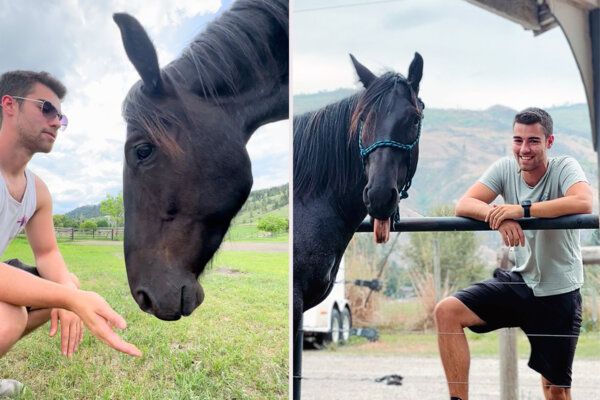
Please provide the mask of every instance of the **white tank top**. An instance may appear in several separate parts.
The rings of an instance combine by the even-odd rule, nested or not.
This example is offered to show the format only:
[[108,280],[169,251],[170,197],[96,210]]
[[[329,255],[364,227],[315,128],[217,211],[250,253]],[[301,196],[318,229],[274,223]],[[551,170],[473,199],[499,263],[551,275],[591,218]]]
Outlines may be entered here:
[[22,231],[25,225],[34,213],[36,209],[36,201],[35,178],[32,172],[27,169],[25,170],[26,180],[26,188],[23,198],[21,202],[16,201],[10,194],[1,173],[0,176],[0,256],[4,252],[16,235]]

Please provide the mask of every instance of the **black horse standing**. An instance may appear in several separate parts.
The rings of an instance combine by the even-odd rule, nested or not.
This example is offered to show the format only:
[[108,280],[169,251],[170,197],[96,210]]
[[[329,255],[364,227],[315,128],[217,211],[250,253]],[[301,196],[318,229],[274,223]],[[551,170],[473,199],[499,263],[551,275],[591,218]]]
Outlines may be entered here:
[[191,313],[203,301],[204,293],[197,278],[220,245],[232,219],[246,200],[252,185],[251,167],[246,145],[252,134],[261,125],[288,117],[289,45],[287,0],[239,0],[194,39],[178,58],[160,70],[155,50],[148,36],[137,20],[126,14],[115,14],[114,19],[121,31],[126,53],[142,78],[130,90],[123,104],[123,115],[127,123],[124,174],[125,237],[124,246],[126,266],[131,293],[141,309],[165,320],[174,320]]
[[[386,241],[389,234],[389,221],[400,199],[405,197],[418,162],[418,144],[423,107],[418,95],[424,61],[416,52],[407,77],[391,72],[378,77],[351,56],[357,74],[366,90],[321,109],[294,118],[294,155],[293,302],[294,346],[302,345],[299,334],[302,313],[320,303],[331,291],[342,256],[352,236],[367,214],[374,218],[377,241]],[[294,396],[299,397],[299,368],[294,368]]]

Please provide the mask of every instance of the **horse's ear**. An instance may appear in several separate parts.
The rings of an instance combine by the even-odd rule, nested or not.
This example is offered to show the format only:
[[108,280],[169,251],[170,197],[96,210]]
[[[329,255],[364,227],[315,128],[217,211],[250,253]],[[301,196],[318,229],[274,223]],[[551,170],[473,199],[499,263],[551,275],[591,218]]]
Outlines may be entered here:
[[114,13],[113,19],[120,29],[123,43],[128,57],[140,75],[144,84],[143,89],[150,94],[159,94],[164,92],[163,82],[161,78],[157,55],[154,47],[150,39],[141,24],[131,15],[124,13]]
[[408,80],[409,83],[415,92],[418,93],[419,89],[419,85],[422,77],[423,69],[423,60],[421,56],[418,52],[415,52],[414,58],[409,67]]
[[350,57],[358,76],[360,81],[362,82],[364,87],[367,88],[376,77],[370,70],[358,62],[352,54],[350,54]]

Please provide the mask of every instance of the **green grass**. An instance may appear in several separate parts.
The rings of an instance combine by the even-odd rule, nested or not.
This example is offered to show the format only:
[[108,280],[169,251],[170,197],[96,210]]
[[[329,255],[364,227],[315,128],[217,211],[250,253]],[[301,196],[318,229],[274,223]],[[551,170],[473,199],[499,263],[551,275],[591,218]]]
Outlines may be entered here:
[[[438,356],[437,338],[435,333],[423,333],[417,332],[413,333],[379,330],[380,337],[378,342],[371,343],[362,338],[352,337],[350,342],[347,346],[331,347],[332,351],[343,353],[366,355],[425,356]],[[477,334],[467,331],[467,337],[472,357],[498,357],[498,331],[485,334]],[[596,333],[585,333],[580,336],[575,355],[576,359],[581,358],[598,359],[600,355],[600,334]],[[529,358],[530,344],[522,331],[518,330],[518,353],[520,358]]]
[[[138,360],[121,354],[100,343],[86,331],[83,341],[71,360],[61,355],[58,338],[48,338],[48,324],[17,343],[0,362],[0,376],[20,380],[28,386],[29,391],[21,397],[27,399],[49,398],[72,399],[271,399],[288,398],[288,253],[223,252],[216,257],[208,271],[200,279],[206,294],[205,302],[189,317],[173,322],[164,322],[139,310],[129,293],[121,245],[99,245],[87,246],[62,242],[59,246],[70,270],[78,276],[84,289],[97,291],[128,321],[128,328],[119,335],[139,347],[145,355]],[[16,257],[33,264],[33,257],[25,240],[17,238],[3,255],[5,259]]]

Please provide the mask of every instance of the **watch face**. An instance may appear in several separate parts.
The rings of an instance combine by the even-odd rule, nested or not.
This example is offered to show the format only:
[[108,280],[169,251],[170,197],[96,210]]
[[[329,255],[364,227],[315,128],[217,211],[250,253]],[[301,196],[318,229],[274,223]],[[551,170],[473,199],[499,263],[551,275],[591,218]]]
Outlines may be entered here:
[[526,201],[522,201],[521,204],[524,207],[530,207],[531,205],[531,201],[529,200],[524,200]]

